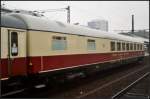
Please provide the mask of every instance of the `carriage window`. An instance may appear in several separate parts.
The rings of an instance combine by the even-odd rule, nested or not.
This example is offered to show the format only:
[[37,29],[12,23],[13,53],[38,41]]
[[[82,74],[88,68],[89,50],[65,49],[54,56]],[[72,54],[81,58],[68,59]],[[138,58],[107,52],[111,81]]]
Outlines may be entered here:
[[140,43],[139,45],[139,51],[140,49]]
[[122,50],[125,50],[125,43],[122,43]]
[[133,50],[133,45],[134,44],[130,43],[130,50]]
[[129,50],[129,43],[126,43],[126,49]]
[[136,50],[136,44],[134,44],[134,50]]
[[142,51],[144,49],[144,45],[142,43]]
[[137,44],[137,50],[139,50],[139,44]]
[[52,41],[52,50],[66,50],[67,46],[67,42],[66,37],[57,36],[53,36]]
[[120,51],[121,49],[121,43],[119,42],[117,42],[117,51]]
[[96,50],[96,45],[95,40],[88,39],[87,44],[87,49],[90,50]]
[[139,45],[139,51],[140,49],[140,43]]
[[138,44],[139,48],[140,51],[140,44]]
[[140,50],[142,50],[142,45],[141,43]]
[[111,51],[115,51],[115,42],[111,42]]
[[141,44],[139,44],[139,50],[141,50]]
[[11,52],[12,56],[17,56],[18,54],[18,36],[17,32],[11,32]]

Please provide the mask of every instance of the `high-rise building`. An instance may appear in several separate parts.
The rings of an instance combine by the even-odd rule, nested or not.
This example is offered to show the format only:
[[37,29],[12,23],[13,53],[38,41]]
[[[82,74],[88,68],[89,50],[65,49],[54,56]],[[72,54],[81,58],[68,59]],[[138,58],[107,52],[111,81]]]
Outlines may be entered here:
[[97,19],[93,20],[89,22],[88,23],[88,27],[95,29],[104,31],[108,31],[108,21],[104,20]]

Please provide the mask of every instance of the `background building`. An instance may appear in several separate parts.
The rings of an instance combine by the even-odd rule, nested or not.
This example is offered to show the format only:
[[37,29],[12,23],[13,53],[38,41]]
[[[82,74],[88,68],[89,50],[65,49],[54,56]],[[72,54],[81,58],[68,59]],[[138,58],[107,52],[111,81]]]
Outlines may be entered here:
[[108,21],[99,19],[94,19],[96,20],[93,20],[89,22],[88,23],[88,27],[95,29],[104,31],[108,31]]

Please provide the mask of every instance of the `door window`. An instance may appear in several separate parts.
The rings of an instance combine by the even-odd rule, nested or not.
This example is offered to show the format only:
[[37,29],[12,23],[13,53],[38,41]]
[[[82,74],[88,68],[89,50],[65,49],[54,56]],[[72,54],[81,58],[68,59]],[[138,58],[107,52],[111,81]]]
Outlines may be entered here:
[[18,54],[18,36],[17,32],[11,32],[11,55],[13,56],[17,56]]

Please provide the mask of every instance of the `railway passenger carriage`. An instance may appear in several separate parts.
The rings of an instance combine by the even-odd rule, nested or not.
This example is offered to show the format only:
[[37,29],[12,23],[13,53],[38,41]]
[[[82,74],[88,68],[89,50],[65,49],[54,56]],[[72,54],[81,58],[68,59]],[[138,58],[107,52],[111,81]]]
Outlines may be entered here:
[[138,39],[131,37],[127,37],[122,35],[109,33],[97,30],[90,29],[86,27],[71,25],[63,23],[56,21],[51,21],[48,19],[41,17],[34,16],[17,13],[13,13],[11,14],[7,14],[1,15],[1,62],[0,71],[1,69],[1,80],[11,79],[17,77],[24,77],[28,78],[28,76],[34,75],[39,76],[43,74],[55,73],[56,71],[58,75],[60,71],[66,74],[74,72],[77,73],[86,72],[90,72],[93,70],[100,70],[104,68],[109,68],[115,65],[106,66],[101,64],[110,63],[121,63],[126,62],[130,60],[132,61],[136,61],[143,58],[144,55],[143,42]]

